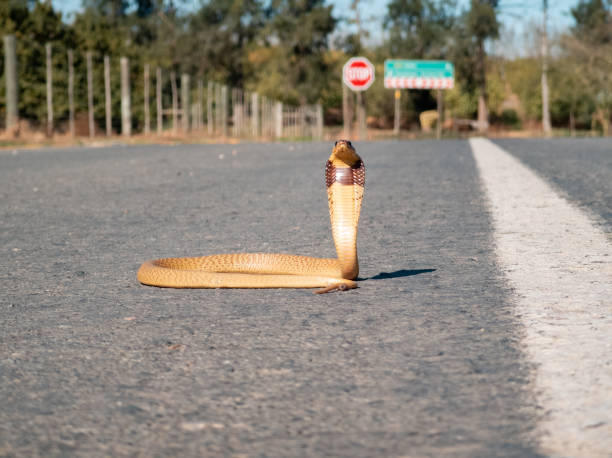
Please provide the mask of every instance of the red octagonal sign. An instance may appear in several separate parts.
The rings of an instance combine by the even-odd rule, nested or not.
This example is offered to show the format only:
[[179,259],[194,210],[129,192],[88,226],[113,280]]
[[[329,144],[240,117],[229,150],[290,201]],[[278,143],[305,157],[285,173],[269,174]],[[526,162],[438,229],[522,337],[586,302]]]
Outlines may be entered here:
[[354,91],[363,91],[368,89],[374,81],[375,77],[375,69],[371,62],[366,57],[353,57],[347,61],[343,68],[343,81],[348,87]]

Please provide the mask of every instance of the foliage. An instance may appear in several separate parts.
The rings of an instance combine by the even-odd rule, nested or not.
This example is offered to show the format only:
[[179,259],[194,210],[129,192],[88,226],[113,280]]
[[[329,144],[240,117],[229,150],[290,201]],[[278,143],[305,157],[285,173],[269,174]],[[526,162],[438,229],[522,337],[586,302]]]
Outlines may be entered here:
[[409,58],[428,59],[439,59],[444,57],[448,51],[449,41],[446,32],[453,28],[455,3],[453,0],[391,0],[387,7],[387,13],[384,20],[385,27],[389,32],[389,38],[387,46],[388,56],[402,58],[409,54]]
[[[384,15],[385,39],[375,46],[367,46],[356,33],[339,34],[338,25],[349,21],[324,0],[200,0],[197,7],[181,9],[187,0],[83,0],[83,8],[70,24],[45,0],[5,0],[0,2],[0,33],[16,35],[18,45],[19,101],[20,115],[43,127],[46,119],[45,43],[51,43],[53,60],[53,97],[55,118],[61,124],[67,120],[67,52],[74,49],[75,99],[77,112],[87,111],[86,52],[92,52],[95,119],[100,126],[105,122],[103,56],[110,55],[112,107],[115,130],[120,124],[119,56],[129,57],[134,128],[143,125],[143,65],[150,64],[153,83],[156,65],[163,69],[164,106],[170,105],[170,70],[176,74],[187,73],[195,80],[214,81],[249,90],[292,104],[321,103],[327,111],[339,114],[342,102],[341,69],[351,55],[365,55],[375,64],[377,80],[364,96],[370,122],[389,128],[393,123],[394,92],[383,87],[383,63],[386,58],[445,59],[454,62],[456,74],[455,89],[444,92],[445,106],[453,117],[475,119],[481,101],[485,101],[492,120],[513,129],[541,119],[541,60],[537,57],[507,58],[487,55],[486,43],[499,37],[498,0],[471,0],[462,11],[457,0],[389,0]],[[612,108],[612,3],[608,0],[579,0],[571,12],[575,24],[559,39],[557,51],[549,59],[550,106],[553,124],[590,128],[595,119],[610,119]],[[434,91],[402,91],[401,103],[403,126],[417,125],[419,112],[436,108]],[[0,89],[0,115],[3,121],[5,94]],[[0,83],[4,87],[4,73]]]

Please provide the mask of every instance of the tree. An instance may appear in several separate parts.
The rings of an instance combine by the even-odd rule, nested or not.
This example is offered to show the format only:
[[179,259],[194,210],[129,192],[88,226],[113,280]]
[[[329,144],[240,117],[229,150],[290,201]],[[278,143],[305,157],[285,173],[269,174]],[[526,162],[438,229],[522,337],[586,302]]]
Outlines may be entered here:
[[562,39],[562,45],[572,65],[581,70],[575,75],[579,80],[579,84],[588,89],[589,97],[596,108],[593,118],[592,125],[600,124],[605,136],[609,131],[610,116],[612,111],[612,52],[612,13],[610,4],[606,5],[602,0],[582,0],[571,11],[576,23],[571,30],[571,34],[566,34]]
[[247,72],[245,54],[263,27],[263,8],[259,0],[207,0],[199,10],[187,19],[187,29],[176,49],[176,56],[182,60],[184,70],[193,71],[199,75],[208,75],[212,80],[225,81],[232,86],[243,86]]
[[391,57],[399,57],[408,56],[412,58],[429,59],[443,58],[446,54],[449,42],[448,37],[448,32],[454,24],[454,14],[455,2],[451,0],[391,0],[387,6],[387,13],[384,20],[385,28],[389,31],[388,52]]
[[326,6],[324,0],[273,0],[266,12],[268,22],[259,37],[264,46],[256,46],[249,52],[249,62],[253,67],[254,77],[253,88],[269,96],[294,104],[313,103],[318,101],[328,84],[330,67],[326,59],[326,54],[329,48],[329,36],[333,31],[337,21],[332,15],[332,6]]
[[486,60],[485,43],[487,39],[496,39],[499,35],[499,23],[496,16],[496,9],[499,0],[471,0],[471,6],[466,18],[466,27],[473,44],[472,51],[474,58],[474,67],[478,92],[478,117],[479,131],[486,131],[488,124],[488,116],[486,98]]

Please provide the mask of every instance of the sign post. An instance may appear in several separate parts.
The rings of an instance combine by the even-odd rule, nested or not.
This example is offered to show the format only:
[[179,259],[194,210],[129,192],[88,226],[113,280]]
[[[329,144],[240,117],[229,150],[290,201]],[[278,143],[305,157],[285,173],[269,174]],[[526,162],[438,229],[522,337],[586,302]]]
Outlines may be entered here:
[[[386,60],[385,64],[384,87],[390,89],[437,89],[437,107],[438,111],[437,128],[437,138],[441,138],[442,110],[442,96],[441,89],[452,89],[454,86],[454,65],[450,62],[446,61],[424,60]],[[399,111],[397,108],[398,98],[396,92],[396,116],[395,125],[399,127]],[[397,134],[399,134],[399,128],[397,128]]]
[[[375,77],[375,69],[371,62],[366,57],[353,57],[347,61],[343,68],[343,81],[345,85],[353,91],[357,92],[358,105],[357,109],[358,129],[358,138],[361,140],[366,138],[366,125],[365,102],[362,92],[368,89],[373,84]],[[344,129],[346,135],[349,130],[349,121],[345,115],[344,122]],[[346,101],[342,106],[347,106]],[[343,90],[343,94],[347,92]]]

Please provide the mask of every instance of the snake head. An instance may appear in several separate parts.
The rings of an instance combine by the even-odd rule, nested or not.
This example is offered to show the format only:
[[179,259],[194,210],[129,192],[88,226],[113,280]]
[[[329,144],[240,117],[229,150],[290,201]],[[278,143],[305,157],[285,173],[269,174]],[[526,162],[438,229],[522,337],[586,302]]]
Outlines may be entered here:
[[353,146],[349,140],[341,139],[336,141],[331,155],[329,160],[333,163],[335,163],[338,161],[342,162],[348,166],[352,166],[356,163],[362,159],[359,156],[356,152]]

